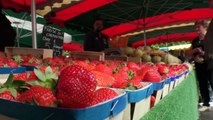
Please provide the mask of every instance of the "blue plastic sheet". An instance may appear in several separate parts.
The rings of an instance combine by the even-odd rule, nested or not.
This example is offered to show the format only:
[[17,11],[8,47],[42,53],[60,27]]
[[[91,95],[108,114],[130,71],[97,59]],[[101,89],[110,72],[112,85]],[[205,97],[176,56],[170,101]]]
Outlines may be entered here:
[[0,74],[8,74],[12,73],[15,74],[22,73],[26,72],[26,68],[25,67],[11,68],[7,67],[9,68],[0,68]]

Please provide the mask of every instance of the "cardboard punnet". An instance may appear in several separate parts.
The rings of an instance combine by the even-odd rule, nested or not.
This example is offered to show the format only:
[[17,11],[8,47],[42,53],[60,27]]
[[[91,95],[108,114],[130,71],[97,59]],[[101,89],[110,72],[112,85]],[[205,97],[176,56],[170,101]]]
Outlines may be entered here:
[[52,120],[105,120],[103,119],[115,120],[112,118],[116,117],[119,118],[119,114],[122,114],[122,111],[126,108],[127,102],[127,97],[126,93],[122,91],[117,91],[120,92],[120,95],[112,99],[98,104],[87,108],[78,109],[58,108],[46,107],[38,106],[16,102],[11,101],[3,99],[0,99],[0,114],[11,118],[25,120],[41,120],[45,119]]
[[153,92],[153,90],[152,83],[147,83],[144,82],[140,83],[144,86],[143,88],[136,90],[126,90],[128,97],[128,103],[127,107],[124,112],[124,115],[123,120],[135,120],[139,119],[149,111],[150,107],[150,97]]

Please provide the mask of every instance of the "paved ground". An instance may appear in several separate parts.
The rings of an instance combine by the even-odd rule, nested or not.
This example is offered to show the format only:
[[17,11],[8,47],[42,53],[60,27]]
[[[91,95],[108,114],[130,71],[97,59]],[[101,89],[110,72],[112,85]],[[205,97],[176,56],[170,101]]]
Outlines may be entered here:
[[213,120],[213,109],[208,110],[210,111],[200,112],[200,120]]

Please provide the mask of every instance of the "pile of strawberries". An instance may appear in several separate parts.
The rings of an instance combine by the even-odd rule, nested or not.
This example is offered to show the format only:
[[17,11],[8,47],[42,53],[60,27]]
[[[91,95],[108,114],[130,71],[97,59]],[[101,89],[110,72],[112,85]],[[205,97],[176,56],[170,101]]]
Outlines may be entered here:
[[13,76],[11,73],[6,83],[0,86],[0,98],[8,99],[9,100],[16,101],[24,103],[28,103],[36,105],[45,106],[50,106],[54,107],[57,106],[67,108],[83,108],[91,106],[113,98],[119,95],[114,90],[107,88],[97,88],[97,82],[95,76],[89,71],[82,67],[77,65],[73,65],[65,68],[61,73],[59,80],[58,76],[54,69],[50,67],[42,67],[31,72],[27,74],[26,73],[20,74]]
[[175,65],[159,64],[143,63],[137,64],[132,62],[110,61],[105,61],[73,60],[69,58],[63,57],[58,57],[42,59],[31,55],[25,56],[21,55],[11,56],[7,56],[1,53],[0,56],[0,67],[5,67],[5,63],[9,67],[17,67],[21,65],[30,65],[39,66],[39,68],[33,71],[15,75],[10,75],[6,83],[0,85],[0,98],[27,103],[34,104],[42,106],[55,106],[67,108],[83,108],[95,105],[104,101],[114,98],[119,95],[114,90],[109,88],[117,88],[133,90],[144,88],[141,82],[159,82],[167,78],[176,76],[188,70],[187,66],[183,65]]

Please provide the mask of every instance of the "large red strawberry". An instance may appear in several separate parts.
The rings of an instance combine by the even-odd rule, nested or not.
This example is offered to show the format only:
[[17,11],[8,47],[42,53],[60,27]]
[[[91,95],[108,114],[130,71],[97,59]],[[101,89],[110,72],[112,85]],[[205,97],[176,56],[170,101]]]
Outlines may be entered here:
[[104,101],[111,99],[119,95],[113,90],[108,88],[101,88],[99,89],[95,92],[94,99],[93,103],[96,104],[97,104]]
[[19,99],[20,102],[27,103],[32,103],[37,102],[35,103],[41,106],[49,106],[53,105],[56,101],[56,99],[52,91],[50,89],[40,86],[36,85],[34,86],[33,86],[28,90],[21,95]]
[[57,85],[57,99],[62,102],[58,105],[61,107],[70,108],[85,108],[83,107],[91,106],[91,102],[93,98],[94,92],[96,88],[96,84],[97,84],[95,76],[89,71],[82,67],[77,65],[72,65],[74,66],[69,66],[67,67],[62,71],[61,72],[60,78]]
[[160,74],[156,71],[149,71],[149,73],[148,71],[144,77],[144,81],[151,82],[160,82],[162,78],[161,78]]
[[109,87],[113,85],[115,81],[114,77],[111,76],[104,73],[103,73],[96,71],[91,71],[95,76],[97,81],[97,85],[103,87]]

